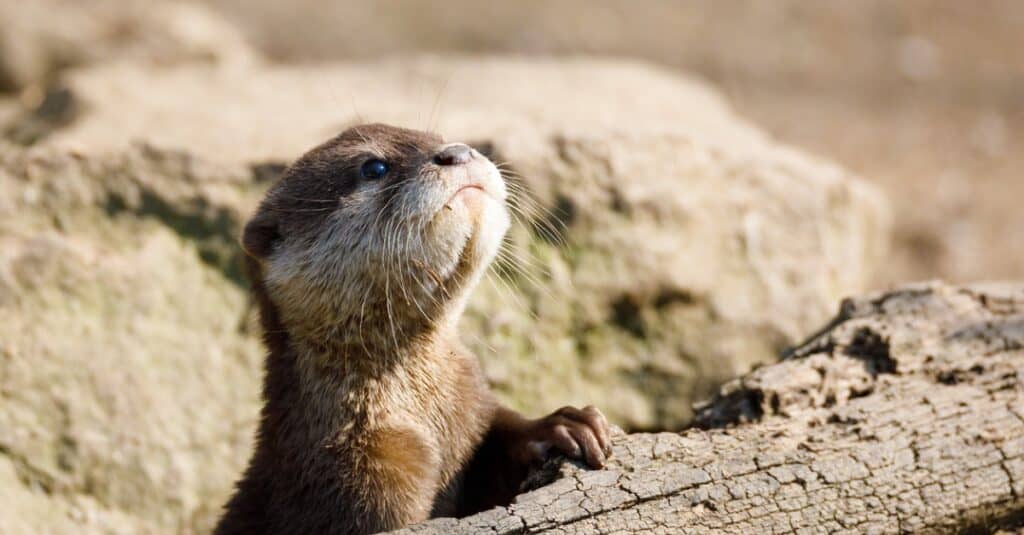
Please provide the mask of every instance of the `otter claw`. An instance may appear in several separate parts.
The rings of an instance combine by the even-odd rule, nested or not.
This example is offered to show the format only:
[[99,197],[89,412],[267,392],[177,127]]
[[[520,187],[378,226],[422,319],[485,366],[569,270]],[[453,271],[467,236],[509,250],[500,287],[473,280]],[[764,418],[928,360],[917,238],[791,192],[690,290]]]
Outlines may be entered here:
[[608,422],[595,407],[589,406],[582,409],[571,407],[563,407],[550,415],[537,421],[533,429],[534,441],[544,445],[535,450],[541,454],[541,459],[547,456],[551,448],[571,458],[582,459],[592,468],[602,468],[611,453]]

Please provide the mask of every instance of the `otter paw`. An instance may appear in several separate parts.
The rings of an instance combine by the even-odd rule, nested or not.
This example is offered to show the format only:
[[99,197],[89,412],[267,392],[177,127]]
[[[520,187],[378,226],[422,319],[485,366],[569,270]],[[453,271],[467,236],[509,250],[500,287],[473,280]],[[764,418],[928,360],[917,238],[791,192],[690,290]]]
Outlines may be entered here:
[[583,459],[591,468],[600,468],[604,466],[607,457],[611,455],[610,429],[607,420],[599,410],[592,406],[581,408],[566,406],[543,418],[535,420],[530,430],[529,447],[535,460],[541,462],[547,458],[552,449],[574,459]]

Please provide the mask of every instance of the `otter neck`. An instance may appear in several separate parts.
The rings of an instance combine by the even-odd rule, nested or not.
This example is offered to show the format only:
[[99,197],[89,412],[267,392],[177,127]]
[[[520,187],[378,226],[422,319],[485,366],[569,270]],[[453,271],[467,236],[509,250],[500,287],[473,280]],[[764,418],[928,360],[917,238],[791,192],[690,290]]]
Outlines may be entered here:
[[356,374],[363,377],[372,378],[387,374],[396,367],[413,367],[437,355],[447,347],[455,334],[447,321],[424,322],[416,321],[397,321],[381,323],[375,321],[372,325],[366,325],[361,329],[342,329],[325,335],[319,330],[314,335],[304,332],[293,332],[288,344],[302,366],[309,366],[324,374]]
[[284,329],[288,332],[291,348],[298,354],[312,356],[320,366],[327,368],[357,368],[365,373],[374,368],[390,368],[432,353],[431,348],[441,345],[454,334],[453,314],[449,307],[442,305],[430,306],[380,300],[367,302],[356,314],[330,321],[310,323],[311,318],[297,312],[297,322],[284,321]]
[[278,430],[290,427],[284,421],[301,420],[300,428],[309,429],[309,434],[293,438],[314,441],[340,439],[339,430],[348,430],[385,421],[388,413],[405,408],[412,413],[429,414],[418,409],[424,400],[429,400],[440,384],[447,385],[453,365],[445,359],[453,359],[454,332],[442,322],[429,329],[422,329],[414,336],[406,335],[396,347],[389,333],[380,333],[364,342],[347,337],[314,340],[289,331],[281,321],[279,311],[262,289],[262,283],[254,279],[254,292],[259,305],[265,341],[269,351],[264,386],[267,414],[279,414],[284,420],[270,419],[264,421],[266,435],[280,438]]
[[310,323],[306,320],[319,314],[305,315],[294,312],[292,322],[273,300],[266,286],[260,264],[251,258],[247,260],[246,269],[252,282],[252,292],[258,307],[266,345],[271,355],[291,355],[324,370],[370,372],[378,370],[385,372],[388,368],[435,353],[439,347],[450,343],[454,336],[453,318],[457,317],[460,303],[436,304],[432,311],[404,303],[400,306],[381,300],[367,301],[360,306],[359,313],[334,321]]

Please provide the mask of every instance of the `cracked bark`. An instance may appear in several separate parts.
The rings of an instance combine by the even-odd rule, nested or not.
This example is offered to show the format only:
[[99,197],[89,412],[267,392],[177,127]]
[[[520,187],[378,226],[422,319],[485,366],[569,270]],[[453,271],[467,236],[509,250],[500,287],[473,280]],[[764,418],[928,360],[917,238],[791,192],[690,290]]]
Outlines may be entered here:
[[534,489],[519,496],[515,503],[462,519],[437,519],[401,530],[405,533],[530,533],[847,532],[866,533],[991,531],[1001,527],[1020,527],[1024,518],[1024,286],[994,285],[956,288],[934,282],[845,302],[835,321],[776,363],[756,370],[726,385],[715,399],[699,409],[694,427],[679,433],[637,434],[616,437],[614,458],[605,470],[589,471],[567,462],[553,461],[531,477]]

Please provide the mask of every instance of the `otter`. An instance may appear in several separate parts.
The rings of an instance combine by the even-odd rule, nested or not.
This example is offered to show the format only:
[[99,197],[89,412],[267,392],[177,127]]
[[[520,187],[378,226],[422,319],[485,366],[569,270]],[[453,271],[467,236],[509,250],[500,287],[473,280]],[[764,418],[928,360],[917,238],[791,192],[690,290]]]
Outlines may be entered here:
[[558,452],[599,469],[610,453],[609,424],[597,408],[564,407],[545,417],[533,420],[499,404],[490,391],[477,359],[458,342],[457,323],[470,293],[495,256],[510,222],[505,184],[496,166],[478,151],[463,143],[446,143],[435,134],[377,124],[355,126],[298,158],[269,190],[243,232],[241,243],[267,349],[261,413],[254,452],[214,533],[371,533],[398,528],[436,516],[462,516],[512,501],[531,466]]

